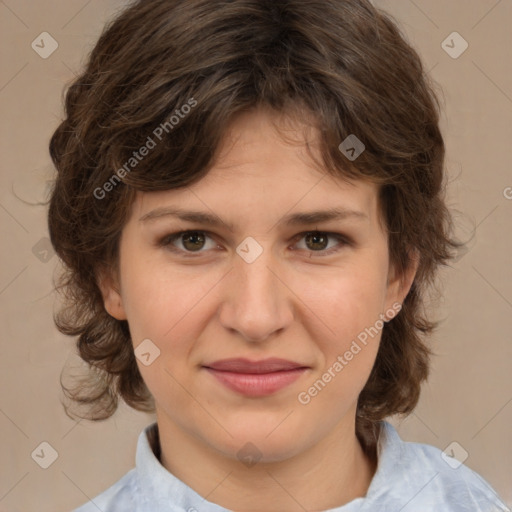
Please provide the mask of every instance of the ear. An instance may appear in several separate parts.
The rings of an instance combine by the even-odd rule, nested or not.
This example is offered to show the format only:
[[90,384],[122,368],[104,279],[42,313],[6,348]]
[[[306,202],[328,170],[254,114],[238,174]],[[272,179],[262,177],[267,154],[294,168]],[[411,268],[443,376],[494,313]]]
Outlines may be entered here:
[[404,272],[400,273],[397,272],[394,265],[390,264],[388,276],[387,288],[385,306],[387,310],[392,309],[393,311],[393,305],[398,303],[401,306],[410,290],[417,272],[420,260],[420,252],[414,248],[409,251],[409,260],[408,265]]
[[102,295],[105,309],[110,315],[118,320],[126,320],[127,318],[124,308],[122,296],[120,290],[118,273],[111,268],[106,268],[104,267],[97,271],[97,283]]

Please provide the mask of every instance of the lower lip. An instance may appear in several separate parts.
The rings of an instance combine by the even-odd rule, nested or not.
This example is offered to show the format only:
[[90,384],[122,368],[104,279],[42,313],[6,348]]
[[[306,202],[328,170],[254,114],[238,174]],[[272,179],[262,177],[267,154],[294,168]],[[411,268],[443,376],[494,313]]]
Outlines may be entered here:
[[229,389],[247,396],[258,397],[270,395],[286,387],[298,379],[306,370],[305,368],[261,374],[252,374],[236,373],[205,368],[217,379]]

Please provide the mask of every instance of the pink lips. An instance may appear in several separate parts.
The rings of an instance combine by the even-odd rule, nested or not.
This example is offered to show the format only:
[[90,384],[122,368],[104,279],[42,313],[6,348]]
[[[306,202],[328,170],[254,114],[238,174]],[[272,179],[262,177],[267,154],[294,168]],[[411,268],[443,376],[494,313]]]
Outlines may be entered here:
[[308,368],[298,363],[282,359],[273,358],[257,361],[251,361],[241,358],[236,358],[217,361],[204,366],[215,378],[231,390],[248,396],[257,397],[266,396],[272,394],[289,385],[300,377]]

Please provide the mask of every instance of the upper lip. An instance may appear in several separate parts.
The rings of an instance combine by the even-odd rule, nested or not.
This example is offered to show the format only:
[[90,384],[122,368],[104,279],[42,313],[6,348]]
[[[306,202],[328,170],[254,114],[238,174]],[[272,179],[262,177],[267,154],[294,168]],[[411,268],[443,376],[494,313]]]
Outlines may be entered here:
[[210,368],[215,370],[232,372],[236,373],[259,374],[291,370],[301,368],[306,368],[306,366],[296,362],[278,358],[270,358],[257,361],[253,361],[243,358],[234,358],[221,360],[203,365],[207,368]]

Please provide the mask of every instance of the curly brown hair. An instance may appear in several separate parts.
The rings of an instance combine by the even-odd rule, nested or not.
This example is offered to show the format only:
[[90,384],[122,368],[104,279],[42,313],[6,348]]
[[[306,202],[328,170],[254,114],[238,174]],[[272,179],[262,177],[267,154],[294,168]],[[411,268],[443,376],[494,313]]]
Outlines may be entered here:
[[[434,283],[439,265],[446,265],[455,249],[463,245],[452,237],[452,219],[444,199],[444,142],[438,125],[440,106],[432,79],[426,73],[420,59],[391,16],[364,0],[147,0],[133,2],[107,26],[89,56],[85,69],[68,87],[65,100],[65,118],[50,139],[50,154],[58,171],[49,204],[49,230],[52,243],[65,268],[57,285],[65,294],[65,305],[54,318],[60,332],[77,337],[77,349],[91,372],[72,389],[62,386],[71,403],[86,405],[86,413],[77,416],[94,420],[106,419],[116,411],[119,397],[136,410],[154,411],[154,401],[138,370],[127,323],[107,314],[98,284],[99,271],[117,269],[118,241],[136,192],[174,189],[190,185],[207,175],[229,122],[236,114],[262,106],[298,119],[312,118],[320,133],[323,168],[335,177],[369,180],[379,185],[379,204],[388,234],[390,260],[402,274],[411,265],[410,250],[415,248],[421,257],[415,279],[398,315],[385,325],[374,367],[357,403],[356,433],[366,449],[374,448],[380,420],[395,413],[409,414],[418,402],[421,384],[428,374],[430,350],[425,340],[437,325],[425,312],[426,293]],[[337,147],[352,133],[365,144],[365,151],[352,163]],[[134,153],[158,133],[161,139],[144,158],[134,160]],[[192,105],[183,116],[177,110],[181,105]],[[175,113],[180,122],[169,121]]]

